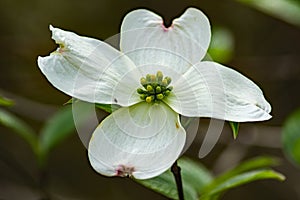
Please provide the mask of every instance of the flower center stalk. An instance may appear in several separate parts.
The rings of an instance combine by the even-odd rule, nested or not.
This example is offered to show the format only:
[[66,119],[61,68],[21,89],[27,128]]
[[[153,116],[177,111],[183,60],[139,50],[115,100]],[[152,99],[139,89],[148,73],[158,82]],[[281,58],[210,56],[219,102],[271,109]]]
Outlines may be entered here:
[[159,71],[155,74],[157,75],[151,74],[147,74],[146,77],[141,77],[140,82],[143,87],[137,89],[137,93],[140,94],[140,98],[148,103],[156,103],[160,101],[166,97],[170,94],[173,88],[173,87],[168,85],[171,83],[171,78],[166,76],[165,78],[162,73],[163,72]]

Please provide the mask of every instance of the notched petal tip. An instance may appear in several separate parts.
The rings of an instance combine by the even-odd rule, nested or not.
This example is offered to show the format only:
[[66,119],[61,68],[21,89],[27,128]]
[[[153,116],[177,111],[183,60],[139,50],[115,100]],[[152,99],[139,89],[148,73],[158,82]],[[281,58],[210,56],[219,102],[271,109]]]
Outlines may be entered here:
[[66,45],[66,43],[74,43],[74,41],[76,41],[77,36],[78,38],[77,34],[73,33],[74,32],[67,31],[54,27],[50,24],[49,27],[50,32],[51,30],[52,35],[51,37],[55,42],[57,44],[61,47],[59,48],[64,48]]
[[[200,61],[206,54],[210,41],[211,33],[209,21],[205,15],[199,10],[195,8],[188,8],[185,12],[172,21],[171,26],[165,26],[163,18],[151,11],[142,9],[133,11],[126,15],[122,23],[121,28],[120,49],[124,52],[135,52],[128,55],[136,63],[146,64],[163,63],[164,65],[175,66],[182,72],[186,71],[188,67]],[[151,52],[153,56],[145,55],[149,53],[150,48],[161,50],[156,52]],[[139,49],[148,49],[148,51],[135,51]],[[144,57],[151,57],[151,59],[140,59]],[[165,56],[165,52],[169,52],[169,54]],[[176,56],[180,54],[180,58]]]
[[131,166],[119,165],[116,170],[116,176],[123,177],[132,177],[135,170],[135,168]]

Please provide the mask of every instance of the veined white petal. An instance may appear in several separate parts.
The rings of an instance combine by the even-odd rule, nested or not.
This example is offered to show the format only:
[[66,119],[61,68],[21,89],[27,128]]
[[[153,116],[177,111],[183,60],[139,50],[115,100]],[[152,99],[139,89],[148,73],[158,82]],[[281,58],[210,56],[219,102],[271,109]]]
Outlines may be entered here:
[[[138,72],[133,62],[126,56],[109,45],[101,41],[87,37],[79,36],[74,33],[66,31],[50,26],[50,30],[52,31],[52,37],[60,47],[48,56],[38,58],[38,65],[42,72],[55,87],[69,95],[88,102],[110,104],[118,104],[124,106],[131,105],[140,101],[138,96],[135,91],[139,84],[140,74],[133,74]],[[123,84],[119,84],[121,79]]]
[[177,112],[183,115],[192,117],[196,116],[201,117],[208,117],[238,122],[255,121],[261,121],[270,119],[271,106],[265,99],[262,91],[256,84],[241,74],[234,70],[213,62],[205,61],[207,62],[202,62],[190,68],[177,82],[173,83],[174,88],[171,95],[164,101]]
[[130,57],[130,59],[134,61],[135,65],[141,69],[141,70],[145,71],[144,68],[147,67],[152,71],[151,68],[160,67],[160,70],[163,70],[165,68],[170,68],[177,73],[183,74],[186,70],[187,71],[190,66],[192,66],[192,63],[182,56],[177,54],[173,52],[168,51],[164,49],[154,48],[140,48],[130,52],[126,52],[126,56]]
[[133,175],[135,178],[142,179],[150,178],[159,175],[169,168],[173,164],[180,154],[184,146],[186,134],[180,123],[178,114],[162,102],[158,104],[150,104],[142,102],[130,107],[123,107],[114,112],[102,121],[93,134],[89,146],[89,157],[91,164],[96,171],[104,175],[111,176],[118,176]]
[[122,23],[120,45],[121,51],[127,54],[138,66],[142,60],[143,64],[153,64],[158,63],[163,65],[175,66],[177,62],[179,72],[185,72],[190,65],[200,61],[205,55],[209,45],[211,34],[209,21],[205,15],[199,10],[195,8],[188,8],[180,18],[175,19],[170,27],[166,28],[161,17],[150,11],[142,9],[133,11],[126,15]]

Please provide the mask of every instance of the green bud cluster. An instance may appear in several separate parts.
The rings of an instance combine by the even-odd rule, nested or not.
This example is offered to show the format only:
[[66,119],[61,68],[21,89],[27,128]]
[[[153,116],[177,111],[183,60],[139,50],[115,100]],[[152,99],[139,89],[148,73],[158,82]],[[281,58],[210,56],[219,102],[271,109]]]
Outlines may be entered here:
[[143,87],[137,89],[137,93],[140,94],[140,98],[148,103],[157,102],[163,99],[168,96],[171,92],[173,88],[173,87],[168,85],[172,82],[170,77],[163,77],[163,72],[159,71],[155,74],[157,75],[151,74],[147,74],[146,77],[141,77],[140,82]]

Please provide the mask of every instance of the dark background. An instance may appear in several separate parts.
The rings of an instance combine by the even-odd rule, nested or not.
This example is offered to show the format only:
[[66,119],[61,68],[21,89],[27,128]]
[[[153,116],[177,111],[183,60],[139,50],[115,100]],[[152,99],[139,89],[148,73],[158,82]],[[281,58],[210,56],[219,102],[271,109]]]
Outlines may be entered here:
[[[169,24],[174,17],[180,16],[187,7],[193,6],[201,9],[209,17],[212,26],[222,26],[227,28],[233,33],[235,44],[235,50],[232,60],[226,64],[246,75],[259,85],[263,90],[267,99],[272,105],[272,113],[273,117],[269,122],[242,124],[239,138],[235,141],[231,138],[230,131],[227,125],[218,144],[210,154],[200,161],[217,174],[231,167],[241,160],[260,155],[268,155],[279,156],[282,160],[282,164],[275,168],[287,176],[287,180],[282,183],[274,181],[262,181],[249,184],[233,190],[225,194],[223,199],[239,200],[262,199],[300,199],[300,170],[286,160],[281,149],[281,126],[288,115],[294,110],[300,106],[299,100],[300,72],[299,60],[300,52],[300,28],[269,16],[232,0],[177,1],[131,0],[127,1],[107,0],[88,0],[84,1],[74,0],[50,0],[29,0],[25,1],[9,0],[0,0],[1,32],[0,38],[1,50],[0,92],[16,101],[16,105],[10,110],[26,120],[38,130],[46,119],[70,98],[51,86],[43,76],[37,67],[36,60],[39,55],[45,56],[55,49],[56,45],[50,38],[49,24],[84,35],[103,40],[119,32],[120,24],[125,14],[137,8],[146,8],[154,11],[162,16]],[[87,161],[86,151],[79,138],[75,134],[52,152],[49,162],[46,188],[54,199],[74,200],[119,199],[165,199],[128,179],[102,177],[94,172]],[[15,159],[20,165],[19,169],[14,169],[0,160],[0,199],[10,200],[27,199],[39,199],[40,192],[36,187],[31,185],[23,175],[22,168],[34,178],[37,178],[37,167],[32,153],[27,144],[6,128],[0,127],[0,150],[2,159]],[[191,157],[197,160],[197,155],[208,120],[201,120],[201,127],[199,131],[199,136],[187,153]]]

